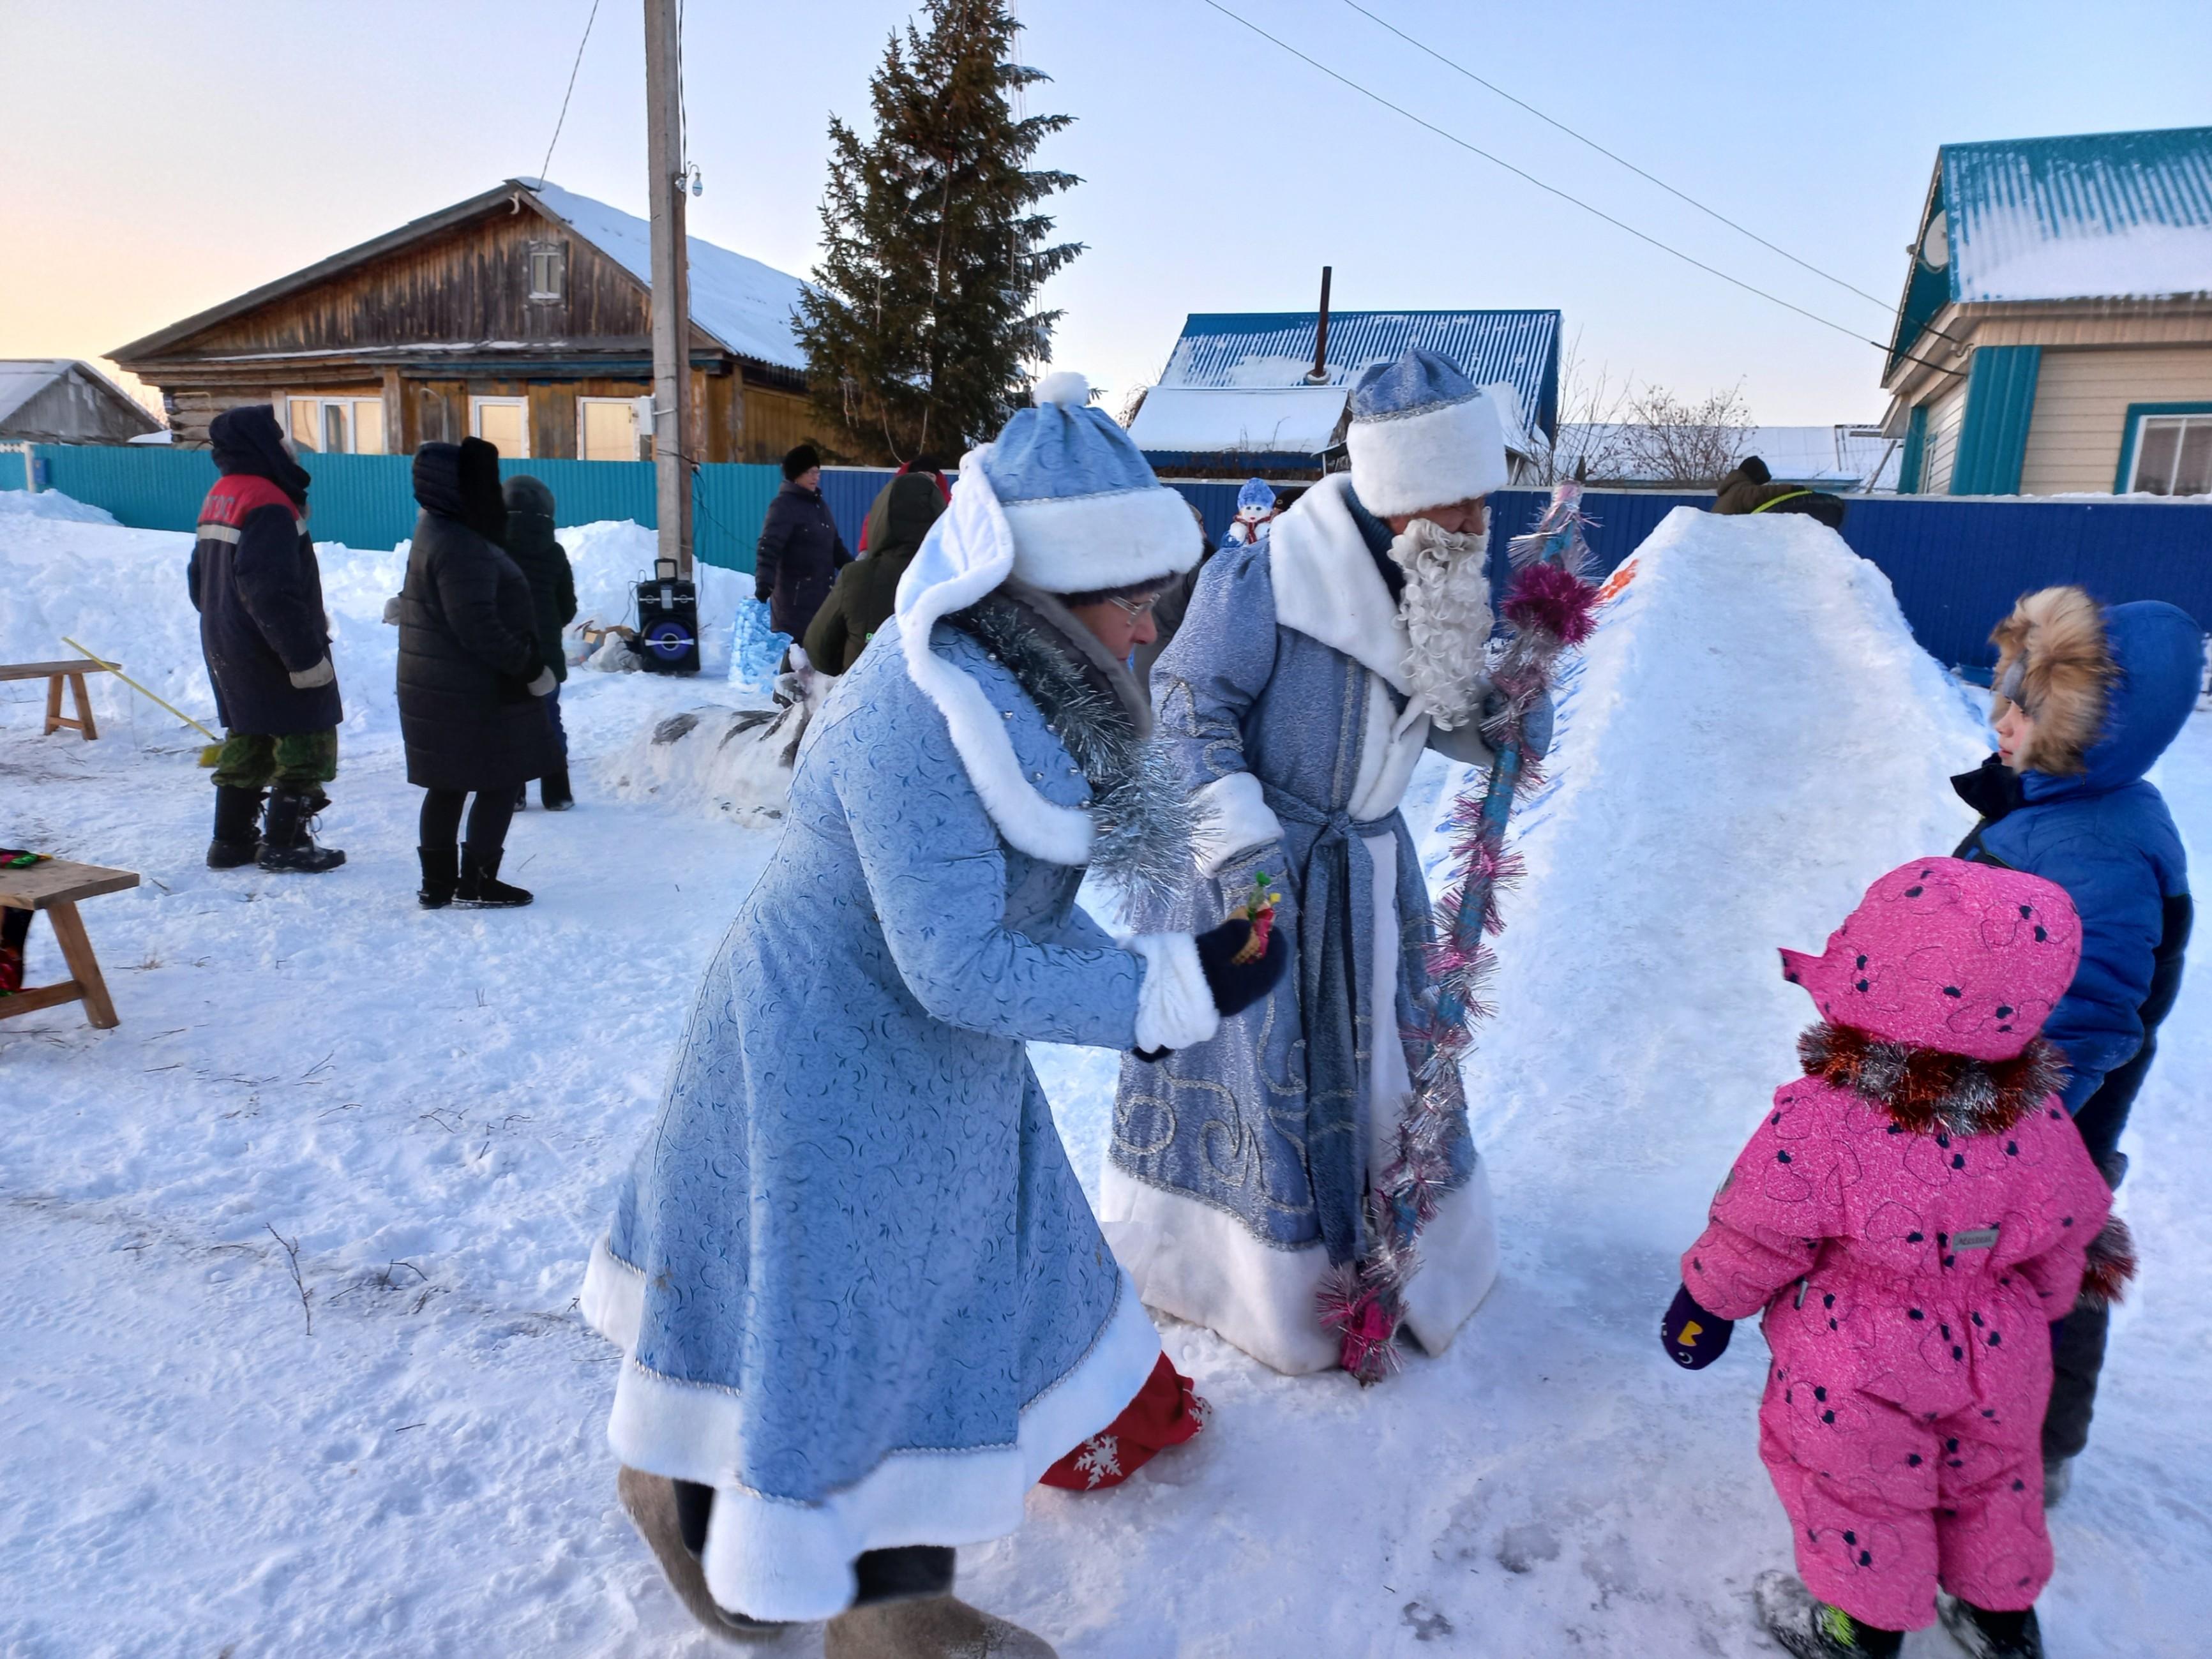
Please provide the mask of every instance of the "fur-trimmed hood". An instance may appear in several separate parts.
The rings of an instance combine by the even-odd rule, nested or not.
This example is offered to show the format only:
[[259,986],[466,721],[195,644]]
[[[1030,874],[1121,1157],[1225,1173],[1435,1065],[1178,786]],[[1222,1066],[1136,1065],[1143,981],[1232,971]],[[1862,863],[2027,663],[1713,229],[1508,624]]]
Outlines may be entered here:
[[2119,787],[2140,779],[2182,729],[2199,693],[2203,672],[2203,635],[2193,619],[2177,607],[2160,602],[2138,602],[2104,608],[2077,586],[2042,589],[2023,597],[1991,636],[1999,651],[1991,714],[2002,714],[2014,691],[2036,720],[2036,732],[2023,769],[2023,791],[2030,801],[2084,790],[2100,791]]

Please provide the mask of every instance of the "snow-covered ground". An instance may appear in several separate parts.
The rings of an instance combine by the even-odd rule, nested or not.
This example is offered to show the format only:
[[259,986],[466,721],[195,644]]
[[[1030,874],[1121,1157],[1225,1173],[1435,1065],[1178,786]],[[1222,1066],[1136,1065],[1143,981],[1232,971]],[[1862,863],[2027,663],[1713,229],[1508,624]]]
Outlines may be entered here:
[[[700,969],[773,842],[760,813],[723,810],[701,768],[640,769],[639,745],[676,714],[759,700],[722,679],[574,673],[563,697],[577,758],[578,810],[517,819],[506,872],[539,895],[523,912],[423,914],[414,906],[414,813],[390,702],[392,631],[377,622],[398,556],[325,550],[349,721],[326,836],[350,862],[319,879],[204,870],[209,794],[194,734],[109,684],[100,743],[37,735],[42,687],[0,686],[0,841],[142,870],[146,885],[85,906],[124,1023],[98,1034],[69,1007],[0,1023],[0,1652],[11,1656],[701,1655],[726,1650],[690,1626],[616,1509],[603,1430],[615,1358],[577,1319],[574,1293],[614,1181],[645,1128]],[[1504,1278],[1451,1352],[1365,1394],[1343,1376],[1280,1379],[1204,1332],[1170,1324],[1166,1345],[1218,1409],[1207,1434],[1105,1495],[1036,1492],[1018,1536],[962,1555],[963,1593],[1083,1656],[1764,1654],[1747,1608],[1752,1576],[1788,1560],[1787,1531],[1754,1456],[1757,1334],[1710,1372],[1677,1373],[1653,1335],[1708,1193],[1790,1062],[1807,1007],[1779,978],[1774,945],[1816,945],[1872,874],[1962,830],[1942,778],[1982,752],[1973,706],[1910,643],[1882,578],[1810,522],[1675,518],[1649,544],[1566,699],[1553,787],[1520,817],[1530,878],[1510,899],[1494,1022],[1471,1074],[1504,1235]],[[2125,1207],[2146,1252],[2144,1279],[2121,1315],[2093,1448],[2053,1525],[2060,1565],[2044,1611],[2054,1656],[2191,1655],[2212,1609],[2212,1437],[2197,1399],[2212,1334],[2212,1225],[2190,1177],[2212,1162],[2212,1126],[2192,1105],[2212,1063],[2212,981],[2197,976],[2138,1109]],[[181,589],[185,537],[0,514],[0,661],[61,654],[66,631],[204,719],[210,707]],[[1111,1056],[1040,1047],[1036,1059],[1085,1179],[1095,1180],[1111,1118]],[[2192,840],[2212,837],[2212,720],[2196,721],[2160,779]],[[603,618],[648,550],[631,526],[568,537]],[[1436,765],[1417,780],[1418,831],[1458,781]],[[33,935],[33,979],[59,968],[43,924]],[[1952,1651],[1933,1633],[1907,1644],[1917,1659]],[[808,1631],[770,1650],[818,1652]]]

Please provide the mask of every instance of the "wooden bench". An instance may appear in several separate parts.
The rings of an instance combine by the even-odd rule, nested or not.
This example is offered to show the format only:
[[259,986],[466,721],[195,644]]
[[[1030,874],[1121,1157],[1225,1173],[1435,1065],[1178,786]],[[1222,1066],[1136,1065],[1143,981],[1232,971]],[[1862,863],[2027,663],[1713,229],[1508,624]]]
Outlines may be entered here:
[[89,1024],[98,1029],[111,1029],[119,1023],[76,905],[81,899],[139,886],[137,872],[54,859],[22,867],[0,867],[0,905],[48,915],[71,978],[65,981],[0,997],[0,1019],[71,1001],[82,1001]]
[[[84,683],[84,676],[89,672],[109,672],[112,665],[90,659],[21,664],[0,664],[0,682],[45,678],[49,680],[43,736],[64,728],[78,731],[87,741],[96,740],[99,735]],[[61,714],[64,679],[69,684],[76,713],[73,719]]]

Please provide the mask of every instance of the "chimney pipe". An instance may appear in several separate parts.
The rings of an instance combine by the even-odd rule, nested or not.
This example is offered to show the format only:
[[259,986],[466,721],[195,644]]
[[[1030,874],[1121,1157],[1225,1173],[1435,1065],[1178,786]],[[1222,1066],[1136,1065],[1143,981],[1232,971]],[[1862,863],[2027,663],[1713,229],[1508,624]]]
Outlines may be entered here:
[[1315,362],[1306,379],[1310,384],[1322,385],[1328,383],[1327,356],[1331,280],[1333,267],[1324,265],[1322,276]]

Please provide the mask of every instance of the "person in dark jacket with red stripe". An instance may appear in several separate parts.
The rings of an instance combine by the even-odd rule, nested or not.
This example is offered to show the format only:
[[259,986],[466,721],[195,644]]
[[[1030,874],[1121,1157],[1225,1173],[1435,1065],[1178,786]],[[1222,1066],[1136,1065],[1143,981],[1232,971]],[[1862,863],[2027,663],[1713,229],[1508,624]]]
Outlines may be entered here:
[[[320,873],[344,862],[343,851],[316,846],[309,829],[313,816],[329,803],[321,787],[336,778],[337,726],[343,716],[315,550],[306,528],[308,475],[294,459],[270,405],[234,407],[215,418],[209,433],[220,477],[200,511],[198,538],[188,568],[189,594],[200,615],[204,655],[227,734],[214,780],[217,790],[215,829],[206,862],[219,870],[256,861],[265,870]],[[267,790],[267,820],[256,830]]]

